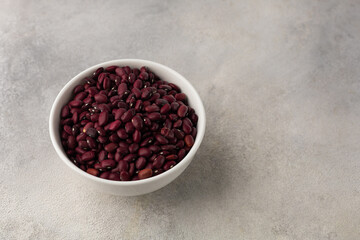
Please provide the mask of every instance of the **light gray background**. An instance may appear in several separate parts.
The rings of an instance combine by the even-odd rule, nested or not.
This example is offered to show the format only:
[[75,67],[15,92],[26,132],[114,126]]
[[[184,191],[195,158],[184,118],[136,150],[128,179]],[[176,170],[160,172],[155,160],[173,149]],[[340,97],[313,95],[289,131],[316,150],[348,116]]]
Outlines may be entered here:
[[[360,239],[360,39],[360,1],[354,1],[170,1],[2,1],[0,3],[0,145],[1,149],[0,174],[0,239],[300,239]],[[179,178],[165,188],[147,195],[129,198],[106,195],[92,191],[76,181],[56,154],[50,142],[48,131],[48,117],[52,103],[60,89],[75,75],[89,66],[105,61],[120,58],[140,58],[160,62],[178,71],[191,81],[203,99],[206,108],[208,125],[204,141],[191,165]]]

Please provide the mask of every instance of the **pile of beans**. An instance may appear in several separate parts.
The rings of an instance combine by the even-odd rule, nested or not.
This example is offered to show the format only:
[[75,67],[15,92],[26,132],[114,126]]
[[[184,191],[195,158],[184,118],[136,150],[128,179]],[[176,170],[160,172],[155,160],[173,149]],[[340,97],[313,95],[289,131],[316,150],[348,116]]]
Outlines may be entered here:
[[68,157],[76,166],[90,174],[101,178],[118,181],[126,181],[143,179],[160,174],[170,169],[182,160],[193,146],[197,131],[196,127],[198,118],[194,110],[188,104],[187,96],[175,84],[162,80],[146,67],[136,68],[111,66],[106,68],[99,68],[90,76],[85,78],[82,85],[76,86],[73,90],[73,95],[71,99],[61,110],[60,132],[63,147]]

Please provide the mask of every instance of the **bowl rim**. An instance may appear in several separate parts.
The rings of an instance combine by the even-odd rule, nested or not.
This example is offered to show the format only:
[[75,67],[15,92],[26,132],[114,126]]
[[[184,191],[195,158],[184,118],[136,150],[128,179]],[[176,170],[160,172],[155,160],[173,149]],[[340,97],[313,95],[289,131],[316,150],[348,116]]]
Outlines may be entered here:
[[[127,186],[142,185],[161,180],[174,173],[177,169],[191,161],[198,149],[205,135],[206,123],[206,115],[203,103],[198,93],[191,83],[183,76],[171,68],[159,63],[148,60],[138,59],[132,59],[122,59],[112,60],[100,63],[87,68],[78,74],[65,84],[65,85],[60,91],[55,99],[51,108],[49,120],[49,130],[51,141],[57,153],[64,163],[78,174],[88,179],[99,183],[112,185],[115,186]],[[115,181],[101,178],[90,174],[82,170],[72,163],[71,161],[62,150],[61,141],[58,143],[55,136],[55,132],[58,126],[55,126],[55,117],[60,117],[55,115],[56,109],[63,107],[58,105],[63,96],[69,89],[72,84],[86,77],[100,67],[105,67],[113,65],[126,66],[134,64],[140,64],[144,66],[148,66],[150,69],[153,67],[162,69],[169,72],[188,85],[188,86],[194,94],[190,97],[199,99],[196,104],[200,110],[197,110],[198,120],[198,132],[193,146],[184,158],[176,165],[172,168],[158,175],[145,179],[134,181]],[[155,72],[157,69],[151,69]]]

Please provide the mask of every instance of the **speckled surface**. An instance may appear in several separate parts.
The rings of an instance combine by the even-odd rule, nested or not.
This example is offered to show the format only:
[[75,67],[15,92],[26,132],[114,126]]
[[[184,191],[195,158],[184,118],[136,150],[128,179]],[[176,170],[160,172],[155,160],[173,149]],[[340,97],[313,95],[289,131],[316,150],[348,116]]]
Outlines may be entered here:
[[[360,149],[358,145],[360,138],[360,1],[354,1],[170,1],[18,1],[2,0],[0,4],[0,147],[1,151],[0,172],[0,239],[282,239],[326,239],[353,240],[360,239]],[[203,99],[207,113],[207,131],[203,143],[191,165],[179,178],[165,188],[147,195],[129,198],[106,195],[91,191],[75,180],[53,150],[48,133],[48,116],[53,100],[67,81],[89,66],[105,61],[120,58],[140,58],[156,61],[175,69],[191,81]]]

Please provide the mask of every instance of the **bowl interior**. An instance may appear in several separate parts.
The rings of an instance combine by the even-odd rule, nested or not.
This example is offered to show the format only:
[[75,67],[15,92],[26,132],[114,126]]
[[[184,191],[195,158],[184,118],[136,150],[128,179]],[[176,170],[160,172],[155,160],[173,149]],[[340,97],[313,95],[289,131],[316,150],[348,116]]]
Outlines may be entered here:
[[[96,65],[85,70],[70,80],[60,92],[54,102],[50,115],[49,124],[50,136],[55,149],[59,155],[65,162],[67,165],[85,177],[98,181],[102,181],[111,184],[139,184],[148,181],[153,181],[159,178],[164,177],[169,174],[180,165],[191,160],[198,148],[204,136],[206,120],[205,119],[205,111],[201,100],[198,94],[191,84],[182,76],[173,70],[163,65],[151,61],[135,59],[124,59],[120,60],[116,60],[103,63]],[[171,169],[161,174],[147,179],[136,181],[127,182],[106,180],[88,174],[77,167],[69,160],[61,144],[59,127],[60,121],[60,112],[62,108],[71,98],[73,88],[78,85],[83,83],[83,79],[93,73],[98,67],[107,67],[112,65],[136,67],[139,68],[143,66],[147,66],[152,71],[162,79],[175,84],[179,86],[184,93],[187,94],[189,104],[195,111],[198,116],[197,133],[194,145],[182,161],[181,161]]]

